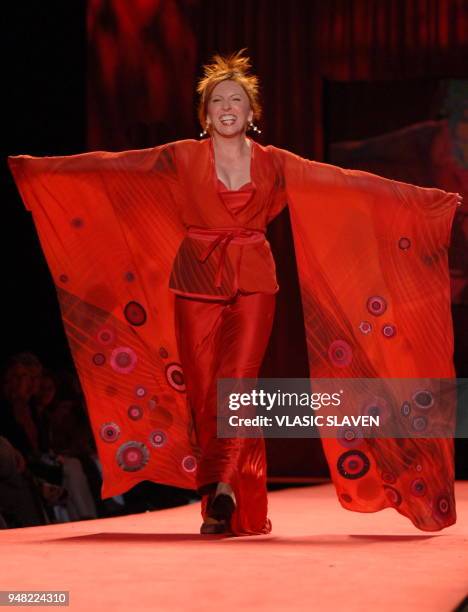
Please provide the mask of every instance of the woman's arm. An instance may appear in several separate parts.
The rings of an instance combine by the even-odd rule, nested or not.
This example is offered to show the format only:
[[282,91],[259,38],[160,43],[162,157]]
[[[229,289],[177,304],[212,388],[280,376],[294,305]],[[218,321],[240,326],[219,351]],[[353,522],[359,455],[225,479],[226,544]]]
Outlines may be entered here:
[[378,202],[389,198],[428,216],[434,215],[438,216],[446,209],[462,205],[462,196],[458,193],[447,192],[441,189],[421,187],[383,177],[366,171],[346,169],[330,164],[308,160],[286,150],[274,147],[270,147],[274,156],[279,162],[285,177],[286,191],[289,195],[290,190],[300,194],[308,192],[311,196],[315,193],[336,197],[345,196],[350,199],[355,195],[367,196]]
[[97,151],[65,156],[44,156],[40,157],[27,155],[8,156],[7,161],[21,195],[26,208],[31,211],[37,201],[38,191],[48,190],[53,192],[56,197],[66,196],[73,180],[76,188],[85,181],[90,187],[102,188],[106,178],[110,181],[119,181],[119,174],[122,181],[133,175],[144,174],[158,178],[169,185],[177,185],[176,151],[184,141],[177,141],[155,147],[115,152]]

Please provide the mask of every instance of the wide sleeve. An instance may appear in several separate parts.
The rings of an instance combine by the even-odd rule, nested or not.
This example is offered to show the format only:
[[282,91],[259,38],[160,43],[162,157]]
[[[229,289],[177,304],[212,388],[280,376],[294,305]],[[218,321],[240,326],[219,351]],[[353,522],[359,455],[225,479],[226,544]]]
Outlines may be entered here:
[[56,289],[66,334],[83,389],[103,471],[103,498],[124,492],[143,479],[184,487],[193,487],[196,462],[191,420],[186,404],[184,379],[178,356],[174,326],[174,298],[168,287],[172,263],[184,232],[178,213],[181,195],[178,177],[177,154],[185,144],[181,141],[148,149],[118,152],[93,152],[76,155],[51,157],[10,156],[8,162],[24,204],[31,213]]
[[348,198],[352,193],[362,198],[364,194],[370,198],[389,198],[399,201],[406,206],[427,216],[432,216],[436,217],[457,205],[461,205],[462,198],[461,194],[447,192],[441,189],[421,187],[407,183],[390,179],[365,171],[342,168],[331,164],[308,160],[286,150],[273,147],[269,147],[282,170],[283,176],[287,176],[287,192],[294,190],[297,195],[298,190],[313,188],[317,194],[326,192],[333,200],[341,190],[346,190]]
[[377,438],[356,427],[344,427],[327,438],[322,436],[322,443],[340,503],[348,510],[371,513],[390,506],[406,516],[421,530],[435,531],[455,523],[453,431],[455,426],[456,402],[453,392],[443,393],[447,383],[451,389],[455,375],[453,360],[454,347],[450,303],[450,287],[447,252],[453,218],[461,196],[435,188],[424,188],[388,179],[369,173],[306,160],[286,151],[275,149],[283,168],[293,235],[304,316],[310,375],[316,391],[337,392],[333,379],[373,379],[372,386],[358,383],[344,405],[344,415],[376,413],[381,419]]
[[[453,371],[450,320],[450,289],[447,257],[452,221],[462,196],[435,188],[426,188],[388,179],[368,172],[344,169],[333,165],[307,160],[282,149],[271,148],[282,164],[291,218],[298,269],[302,279],[303,300],[311,301],[333,321],[335,335],[352,336],[365,348],[369,358],[350,365],[353,375],[374,375],[376,371],[390,375],[426,375],[443,376]],[[396,359],[391,347],[397,346],[401,349],[405,338],[411,346],[404,359]],[[321,361],[324,373],[334,366],[322,351]],[[441,345],[436,355],[427,346],[429,338]],[[372,333],[363,333],[368,323],[372,326]],[[370,337],[380,344],[370,346]],[[391,335],[394,341],[381,343]]]

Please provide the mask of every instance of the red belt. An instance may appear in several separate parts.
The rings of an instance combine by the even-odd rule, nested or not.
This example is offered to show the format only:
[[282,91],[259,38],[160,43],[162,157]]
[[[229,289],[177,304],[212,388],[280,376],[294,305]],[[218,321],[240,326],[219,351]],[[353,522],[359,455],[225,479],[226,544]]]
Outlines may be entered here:
[[218,245],[222,245],[222,248],[215,280],[215,286],[220,287],[222,283],[222,278],[227,248],[230,243],[243,245],[265,241],[265,232],[261,230],[240,228],[198,228],[193,226],[187,229],[187,235],[193,238],[210,241],[211,242],[198,258],[199,261],[205,262],[212,252]]

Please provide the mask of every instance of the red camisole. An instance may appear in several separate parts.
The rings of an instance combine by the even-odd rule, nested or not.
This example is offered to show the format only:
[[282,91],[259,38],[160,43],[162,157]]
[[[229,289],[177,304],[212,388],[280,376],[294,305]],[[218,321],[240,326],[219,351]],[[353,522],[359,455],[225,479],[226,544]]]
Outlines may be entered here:
[[251,182],[249,182],[243,185],[237,190],[229,190],[222,181],[218,179],[218,191],[228,209],[234,214],[238,214],[247,204],[250,200],[254,190],[254,188]]

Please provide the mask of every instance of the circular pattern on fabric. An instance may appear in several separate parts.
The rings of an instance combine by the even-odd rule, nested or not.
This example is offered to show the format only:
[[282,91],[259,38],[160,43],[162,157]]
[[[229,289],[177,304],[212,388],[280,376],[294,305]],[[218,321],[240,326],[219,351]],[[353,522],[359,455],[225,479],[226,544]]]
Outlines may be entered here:
[[417,416],[412,419],[412,426],[414,430],[418,432],[425,431],[427,427],[428,422],[426,417],[422,416]]
[[360,332],[364,334],[369,334],[372,330],[372,325],[369,321],[365,321],[365,320],[360,322],[359,327]]
[[195,457],[190,455],[188,455],[183,458],[182,462],[182,466],[185,471],[190,473],[195,471],[197,467],[197,462]]
[[369,470],[370,466],[370,462],[367,456],[362,451],[356,450],[349,450],[340,456],[337,463],[337,469],[342,476],[349,479],[358,479],[365,475]]
[[411,484],[411,493],[415,496],[416,496],[420,497],[425,495],[427,490],[426,484],[422,478],[418,478],[414,480],[413,480]]
[[383,481],[389,484],[391,484],[395,483],[397,479],[395,475],[391,472],[387,471],[383,471],[381,475]]
[[153,446],[158,448],[164,446],[167,440],[167,436],[165,432],[161,430],[156,430],[150,433],[150,441]]
[[169,354],[166,348],[162,347],[160,347],[159,352],[160,357],[164,359],[168,358]]
[[370,296],[367,301],[367,309],[372,315],[377,316],[381,316],[387,309],[387,304],[384,298],[380,296]]
[[400,408],[401,413],[404,417],[408,417],[411,412],[411,406],[409,402],[408,401],[404,401],[401,406],[401,410]]
[[185,383],[182,367],[179,363],[171,363],[166,366],[165,372],[167,380],[170,386],[179,392],[185,392],[186,388]]
[[387,323],[382,326],[382,333],[385,338],[393,338],[396,334],[397,333],[395,325],[394,325],[390,323]]
[[443,519],[447,517],[450,512],[451,508],[451,503],[449,498],[446,494],[442,494],[437,497],[434,503],[433,509],[436,516]]
[[118,449],[116,457],[118,465],[124,470],[133,472],[142,469],[147,463],[149,459],[149,451],[146,445],[140,442],[134,441],[130,441],[125,443]]
[[142,305],[135,301],[131,301],[125,306],[124,311],[124,315],[126,319],[131,325],[136,326],[142,326],[146,322],[147,318],[146,312]]
[[71,220],[71,226],[75,228],[75,229],[79,229],[83,227],[84,223],[83,219],[79,217],[76,217]]
[[142,418],[143,414],[143,411],[141,407],[137,405],[132,405],[128,407],[127,413],[130,419],[134,420],[138,420]]
[[418,464],[417,466],[416,464],[416,471],[421,472],[423,468],[422,469],[422,465]]
[[342,340],[334,340],[330,345],[328,350],[328,354],[329,358],[334,365],[338,367],[347,367],[351,363],[353,355],[351,347],[348,343]]
[[389,415],[389,408],[387,402],[382,398],[378,397],[374,397],[365,404],[361,414],[373,417],[379,417],[379,424],[381,424],[387,420]]
[[146,396],[147,392],[146,388],[144,386],[140,385],[138,385],[135,389],[135,394],[136,396],[141,398]]
[[65,274],[61,274],[59,277],[59,281],[63,283],[67,283],[69,281],[69,277]]
[[118,347],[112,351],[110,360],[111,366],[117,372],[126,374],[133,371],[137,363],[137,357],[135,352],[131,348],[127,347]]
[[342,493],[341,495],[340,493],[340,497],[344,502],[348,503],[350,503],[352,502],[352,498],[350,495],[346,493]]
[[120,427],[116,423],[108,422],[101,426],[99,431],[101,439],[107,442],[111,443],[116,441],[119,437],[121,433]]
[[398,245],[400,249],[405,250],[409,249],[411,245],[411,241],[409,238],[405,237],[401,237],[398,242]]
[[423,409],[430,409],[434,404],[434,398],[431,392],[426,390],[419,390],[413,394],[412,399],[418,408]]
[[115,334],[114,330],[108,327],[104,327],[104,328],[99,329],[96,336],[99,343],[106,346],[112,344],[115,338]]
[[398,506],[402,503],[402,497],[400,493],[397,489],[393,487],[388,485],[384,485],[385,495],[386,493],[387,498],[393,505]]
[[337,439],[340,444],[346,448],[354,448],[362,444],[363,433],[360,429],[347,426],[344,426],[339,429],[337,436]]
[[124,274],[124,280],[128,282],[133,282],[135,279],[135,274],[133,273],[134,272],[128,271]]
[[104,365],[106,361],[106,357],[105,356],[103,353],[96,353],[95,355],[94,353],[92,360],[95,365],[100,366]]

